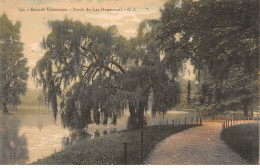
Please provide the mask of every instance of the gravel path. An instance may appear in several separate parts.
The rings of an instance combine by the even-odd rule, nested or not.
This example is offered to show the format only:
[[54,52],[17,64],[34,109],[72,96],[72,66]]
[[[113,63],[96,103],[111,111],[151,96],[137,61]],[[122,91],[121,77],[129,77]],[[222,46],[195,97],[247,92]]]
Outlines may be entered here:
[[188,129],[173,135],[160,142],[149,155],[147,159],[145,160],[145,164],[166,165],[188,165],[192,164],[211,165],[234,165],[249,164],[236,153],[231,150],[220,138],[220,134],[222,127],[221,123],[217,122],[204,122],[202,126]]

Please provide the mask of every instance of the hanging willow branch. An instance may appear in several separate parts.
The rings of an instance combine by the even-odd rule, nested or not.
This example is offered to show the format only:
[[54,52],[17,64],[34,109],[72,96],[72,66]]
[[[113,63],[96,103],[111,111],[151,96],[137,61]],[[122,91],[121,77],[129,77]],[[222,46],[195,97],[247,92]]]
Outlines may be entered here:
[[[86,68],[86,70],[83,76],[82,75],[82,80],[88,74],[89,70],[89,69],[93,68],[93,69],[89,75],[92,75],[92,82],[95,77],[95,76],[99,70],[103,69],[109,72],[111,73],[109,74],[115,75],[117,72],[108,66],[107,65],[111,64],[116,66],[122,73],[125,73],[125,71],[123,67],[120,64],[113,60],[108,62],[106,65],[102,64],[99,60],[100,60],[97,56],[95,52],[93,51],[91,45],[92,47],[93,42],[89,42],[91,43],[88,45],[84,44],[81,46],[79,47],[83,50],[81,50],[81,54],[86,58],[90,60],[91,60],[91,64],[88,66],[80,65]],[[95,62],[90,58],[88,53],[91,53],[93,55]],[[85,53],[86,51],[87,53],[87,54]]]

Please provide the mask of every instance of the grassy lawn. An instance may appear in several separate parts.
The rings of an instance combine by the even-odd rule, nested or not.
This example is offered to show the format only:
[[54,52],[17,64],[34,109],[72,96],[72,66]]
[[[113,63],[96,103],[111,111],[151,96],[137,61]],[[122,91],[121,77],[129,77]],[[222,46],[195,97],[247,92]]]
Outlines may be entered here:
[[[39,160],[32,164],[49,164],[54,165],[70,164],[105,165],[110,165],[115,164],[120,165],[124,164],[124,150],[123,141],[127,141],[127,164],[141,164],[143,163],[140,156],[141,148],[141,134],[140,130],[128,130],[106,135],[96,138],[84,141],[77,144],[69,147],[62,151],[54,154],[46,158]],[[156,144],[168,136],[175,133],[194,126],[196,125],[181,126],[177,126],[167,125],[160,126],[150,126],[143,129],[143,133],[144,137],[143,142],[144,146],[143,150],[144,158],[148,156],[149,153],[153,148]]]
[[237,125],[226,129],[222,132],[221,136],[225,143],[230,146],[230,148],[239,153],[241,157],[245,158],[250,164],[258,164],[259,156],[259,127],[258,123],[253,123],[255,124],[251,124]]

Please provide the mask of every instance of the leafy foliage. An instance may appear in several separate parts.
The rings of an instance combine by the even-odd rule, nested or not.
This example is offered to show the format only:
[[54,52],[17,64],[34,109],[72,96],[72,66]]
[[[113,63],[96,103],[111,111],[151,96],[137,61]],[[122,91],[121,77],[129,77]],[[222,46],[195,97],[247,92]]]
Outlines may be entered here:
[[8,19],[6,14],[3,14],[0,18],[0,76],[0,101],[4,108],[3,112],[8,113],[7,104],[18,105],[20,102],[20,95],[25,93],[27,84],[25,83],[28,78],[28,67],[26,67],[27,59],[23,57],[23,43],[20,42],[20,31],[21,23],[17,22],[13,26],[12,21]]
[[252,105],[253,100],[256,96],[257,84],[257,64],[258,60],[257,49],[257,27],[258,29],[257,20],[257,0],[251,0],[228,1],[222,0],[202,0],[198,1],[188,0],[184,0],[180,3],[174,0],[171,0],[165,3],[161,18],[161,24],[159,29],[158,40],[161,47],[170,56],[169,60],[185,60],[190,58],[193,66],[195,67],[200,90],[200,101],[203,106],[201,110],[211,113],[219,111],[220,112],[237,108],[243,108],[247,114],[247,107]]

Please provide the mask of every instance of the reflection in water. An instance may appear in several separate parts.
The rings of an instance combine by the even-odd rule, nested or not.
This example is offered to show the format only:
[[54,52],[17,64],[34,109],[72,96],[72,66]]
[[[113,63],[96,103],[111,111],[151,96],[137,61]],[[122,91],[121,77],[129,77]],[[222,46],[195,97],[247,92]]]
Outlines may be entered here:
[[108,134],[107,130],[104,130],[103,132],[103,136],[104,135]]
[[[71,132],[69,136],[63,137],[62,144],[63,149],[80,142],[80,141],[88,139],[100,137],[101,135],[99,130],[96,130],[93,135],[90,134],[84,130],[85,131],[75,131]],[[104,130],[103,135],[108,134],[107,130]]]
[[91,137],[92,136],[88,133],[84,131],[73,131],[75,132],[71,132],[70,135],[71,136],[63,137],[62,144],[63,149],[69,147],[71,145],[73,145],[83,140],[90,139]]
[[6,115],[0,118],[0,164],[26,164],[28,158],[27,141],[25,135],[19,136],[19,132],[20,120],[13,116]]
[[93,137],[97,138],[95,137],[100,137],[100,133],[99,130],[96,130],[94,135],[96,135]]
[[[133,129],[133,126],[131,121],[131,117],[129,116],[127,120],[127,129],[131,129],[129,130]],[[144,116],[143,121],[143,125],[144,127],[147,126],[147,116]]]
[[114,133],[118,131],[117,128],[114,128],[110,130],[110,133]]
[[39,116],[38,121],[36,124],[37,128],[41,131],[44,125],[43,122],[44,121],[40,119],[40,118]]

